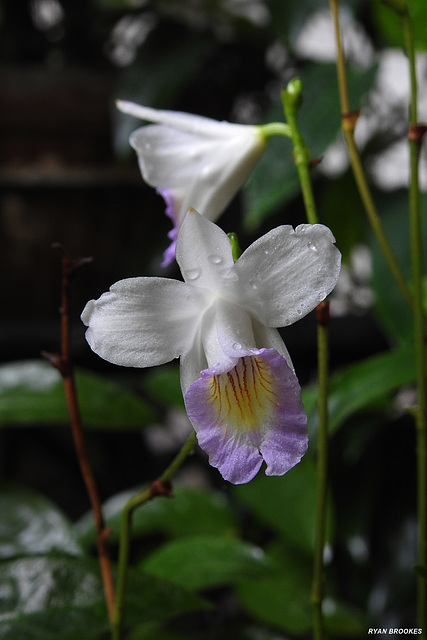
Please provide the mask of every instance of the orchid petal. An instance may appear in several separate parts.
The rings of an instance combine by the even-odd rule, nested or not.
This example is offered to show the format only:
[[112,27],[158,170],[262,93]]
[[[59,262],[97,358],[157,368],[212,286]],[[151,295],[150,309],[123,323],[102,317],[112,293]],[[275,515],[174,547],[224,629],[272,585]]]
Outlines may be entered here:
[[171,360],[188,351],[194,339],[200,311],[206,304],[206,293],[178,281],[161,278],[141,278],[124,279],[115,284],[97,300],[92,300],[88,302],[81,316],[82,320],[87,326],[86,339],[93,350],[107,361],[120,365],[138,367],[144,367],[162,364]]
[[263,325],[253,318],[252,321],[252,328],[254,333],[255,343],[259,348],[264,347],[268,349],[273,349],[279,353],[279,355],[283,356],[290,368],[295,372],[295,370],[288,350],[278,330],[267,326]]
[[176,249],[176,258],[186,282],[201,288],[207,288],[214,292],[219,291],[223,278],[227,278],[234,265],[231,248],[231,244],[226,234],[216,225],[209,221],[194,210],[190,209],[185,218],[178,237]]
[[189,113],[170,110],[161,110],[139,105],[130,101],[119,100],[115,103],[119,110],[140,119],[159,124],[175,129],[179,129],[200,135],[207,135],[217,137],[221,137],[226,139],[230,136],[230,132],[238,132],[250,128],[257,129],[257,127],[248,127],[248,125],[234,124],[224,121],[218,121],[207,117]]
[[209,121],[215,124],[207,129],[192,131],[161,125],[149,125],[138,129],[130,135],[130,143],[137,153],[139,164],[143,178],[150,186],[172,189],[182,189],[184,194],[180,208],[176,211],[179,224],[189,207],[194,207],[209,219],[214,220],[222,213],[250,173],[265,149],[265,143],[256,127]]
[[257,240],[244,252],[235,265],[235,271],[242,284],[240,290],[241,304],[264,325],[272,327],[286,326],[291,324],[307,314],[333,290],[340,272],[341,254],[334,245],[335,240],[330,229],[320,224],[313,225],[303,224],[294,229],[290,226],[283,226],[276,228]]
[[225,479],[236,484],[247,482],[256,475],[264,458],[267,463],[266,473],[270,475],[281,475],[298,463],[307,448],[306,417],[303,410],[298,380],[284,358],[272,349],[261,349],[258,355],[241,357],[230,371],[216,375],[209,369],[202,371],[201,377],[192,384],[185,395],[187,413],[196,431],[200,446],[208,453],[210,464],[218,468]]

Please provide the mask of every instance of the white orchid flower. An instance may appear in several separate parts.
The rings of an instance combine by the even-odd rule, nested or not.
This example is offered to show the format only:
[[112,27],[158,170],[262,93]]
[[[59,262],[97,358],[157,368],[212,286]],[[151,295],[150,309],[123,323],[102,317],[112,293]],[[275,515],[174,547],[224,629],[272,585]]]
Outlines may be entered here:
[[[117,106],[122,112],[156,124],[141,127],[131,134],[129,141],[137,153],[141,173],[146,182],[157,189],[166,202],[166,212],[175,225],[168,235],[172,241],[164,256],[163,267],[174,260],[177,232],[189,208],[194,208],[210,220],[216,221],[248,177],[264,151],[269,133],[269,125],[259,126],[233,124],[186,113],[153,109],[125,101],[118,101]],[[282,132],[288,126],[281,123]]]
[[118,365],[145,367],[162,364],[181,356],[181,384],[188,416],[196,431],[199,443],[209,456],[210,464],[219,469],[224,479],[237,484],[250,481],[266,461],[266,475],[283,475],[300,460],[307,448],[306,416],[302,404],[299,384],[287,349],[275,327],[290,325],[308,313],[332,291],[338,279],[341,257],[330,230],[322,225],[279,226],[254,242],[234,264],[230,240],[219,227],[191,209],[180,227],[175,254],[185,282],[155,277],[138,277],[119,281],[97,300],[88,301],[81,318],[88,327],[86,338],[92,349],[103,358]]

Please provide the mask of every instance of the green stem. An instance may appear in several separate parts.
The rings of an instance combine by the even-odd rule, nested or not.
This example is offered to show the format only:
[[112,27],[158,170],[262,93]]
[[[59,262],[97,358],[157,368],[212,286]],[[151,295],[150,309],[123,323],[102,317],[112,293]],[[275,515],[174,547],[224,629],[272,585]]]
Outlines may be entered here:
[[262,125],[258,125],[263,137],[268,138],[277,135],[286,136],[284,137],[292,138],[292,132],[290,126],[282,122],[275,122],[266,124]]
[[330,0],[330,6],[334,21],[337,50],[337,71],[342,119],[342,128],[349,155],[350,161],[355,179],[367,216],[396,284],[409,307],[413,310],[414,304],[413,297],[399,266],[385,233],[368,184],[359,152],[354,137],[354,131],[359,113],[350,113],[346,79],[345,62],[340,33],[339,22],[338,0]]
[[409,139],[410,157],[409,213],[413,286],[414,296],[414,329],[418,407],[416,413],[417,445],[417,472],[418,544],[418,565],[425,570],[418,575],[418,625],[426,634],[427,628],[427,584],[425,574],[427,567],[427,449],[426,375],[425,362],[426,349],[424,331],[423,290],[423,260],[422,225],[420,207],[419,172],[419,159],[421,147],[422,134],[418,126],[417,103],[417,85],[414,42],[413,41],[411,19],[406,5],[406,11],[402,11],[400,15],[405,48],[409,63],[411,88],[410,119]]
[[196,443],[196,435],[194,431],[172,462],[158,479],[148,488],[132,497],[127,503],[122,511],[121,522],[119,554],[117,576],[116,597],[112,628],[112,640],[120,640],[123,625],[124,611],[124,605],[127,571],[129,561],[132,517],[135,510],[157,495],[161,495],[172,496],[169,485],[170,480],[186,459],[193,449]]
[[302,83],[299,78],[295,78],[289,82],[286,88],[282,93],[282,102],[286,119],[291,131],[291,137],[293,145],[293,151],[294,161],[298,172],[307,217],[309,224],[316,224],[318,220],[311,180],[310,171],[310,152],[300,132],[297,119],[297,114],[302,101]]
[[[328,342],[329,302],[324,302],[319,304],[316,310],[318,326],[318,388],[319,422],[317,461],[317,481],[315,542],[312,593],[314,640],[324,640],[324,624],[322,611],[324,574],[323,555],[325,540],[327,489],[327,468],[328,464],[327,455],[328,431]],[[318,220],[310,173],[310,155],[309,150],[300,132],[297,120],[297,113],[302,101],[302,84],[300,79],[294,78],[282,93],[282,101],[286,119],[291,129],[295,163],[298,171],[307,218],[310,224],[316,224]]]
[[313,622],[314,640],[323,640],[324,634],[324,627],[322,609],[324,577],[323,555],[325,543],[327,494],[328,456],[328,383],[329,373],[328,369],[329,359],[328,333],[329,315],[329,302],[325,301],[316,308],[318,328],[318,399],[319,419],[317,449],[317,473],[316,520],[313,577],[312,590]]

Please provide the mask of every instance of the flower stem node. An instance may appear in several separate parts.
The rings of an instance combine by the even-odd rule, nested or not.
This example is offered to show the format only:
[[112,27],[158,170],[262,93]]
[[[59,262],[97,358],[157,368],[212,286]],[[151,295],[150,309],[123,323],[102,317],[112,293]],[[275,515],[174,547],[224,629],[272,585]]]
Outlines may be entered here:
[[353,111],[351,112],[343,113],[341,117],[341,126],[343,131],[346,132],[353,133],[360,115],[360,111]]
[[331,231],[323,225],[280,226],[258,239],[235,261],[229,237],[215,224],[191,209],[184,218],[177,237],[176,256],[184,281],[153,277],[138,277],[119,281],[97,300],[88,301],[81,318],[88,327],[86,337],[91,349],[110,362],[124,366],[147,367],[162,364],[180,356],[181,385],[188,416],[196,432],[199,444],[209,456],[210,463],[220,471],[224,479],[236,484],[248,482],[256,475],[264,460],[267,475],[281,475],[297,464],[307,449],[307,419],[302,405],[300,388],[291,359],[277,328],[292,324],[315,308],[334,288],[339,275],[341,258]]
[[151,499],[158,496],[173,497],[173,492],[172,485],[170,481],[162,481],[161,479],[157,479],[151,483],[149,490],[150,496],[149,494],[149,499]]

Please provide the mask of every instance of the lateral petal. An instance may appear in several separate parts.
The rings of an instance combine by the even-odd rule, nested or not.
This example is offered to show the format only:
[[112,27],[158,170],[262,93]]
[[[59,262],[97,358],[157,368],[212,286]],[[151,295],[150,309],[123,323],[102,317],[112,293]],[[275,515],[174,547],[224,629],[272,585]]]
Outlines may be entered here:
[[146,367],[162,364],[175,358],[189,349],[194,337],[200,312],[206,303],[206,292],[178,281],[161,278],[151,278],[142,277],[122,280],[116,283],[97,300],[92,300],[88,302],[81,316],[83,322],[87,325],[86,338],[93,351],[109,362],[120,365],[138,367]]
[[274,229],[254,242],[242,255],[234,266],[242,284],[240,289],[241,303],[262,323],[271,327],[278,327],[290,325],[307,314],[332,291],[338,279],[341,262],[341,254],[334,245],[335,239],[329,228],[320,224],[313,225],[303,224],[294,229],[287,225]]

